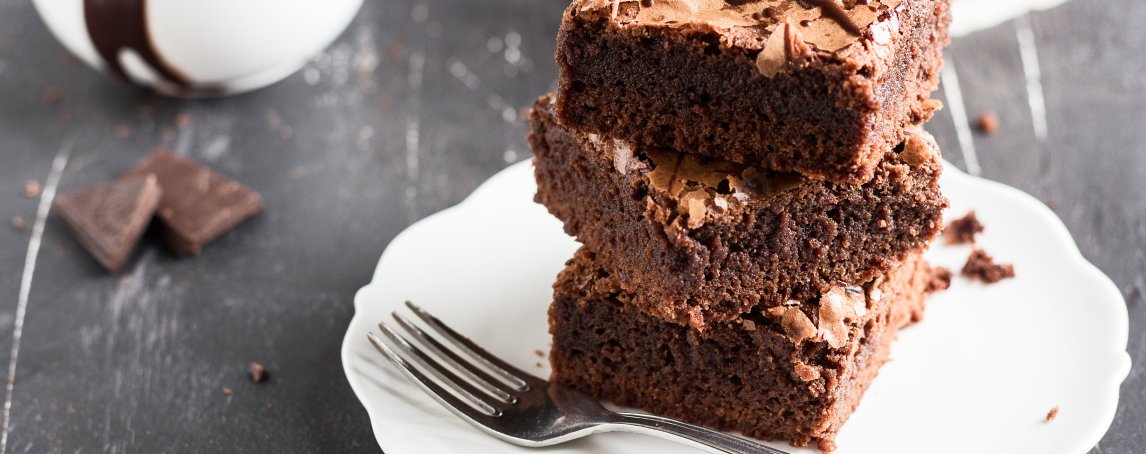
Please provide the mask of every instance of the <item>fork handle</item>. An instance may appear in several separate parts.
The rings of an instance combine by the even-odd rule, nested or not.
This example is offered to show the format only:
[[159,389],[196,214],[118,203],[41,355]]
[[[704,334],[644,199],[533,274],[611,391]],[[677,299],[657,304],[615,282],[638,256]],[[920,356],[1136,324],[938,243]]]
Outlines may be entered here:
[[686,444],[709,452],[722,453],[749,454],[786,454],[784,452],[741,437],[735,436],[666,418],[651,415],[622,412],[618,412],[615,417],[610,420],[609,429],[613,430],[646,434]]

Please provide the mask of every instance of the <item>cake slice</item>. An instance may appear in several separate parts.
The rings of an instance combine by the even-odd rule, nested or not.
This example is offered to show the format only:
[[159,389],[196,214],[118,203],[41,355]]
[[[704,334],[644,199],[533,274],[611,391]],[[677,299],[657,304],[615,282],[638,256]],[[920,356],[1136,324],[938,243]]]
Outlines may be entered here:
[[542,98],[529,114],[533,129],[528,139],[533,151],[538,190],[536,199],[564,222],[565,230],[602,257],[600,262],[633,297],[630,303],[659,318],[703,329],[711,323],[736,319],[750,311],[814,298],[840,283],[866,282],[886,272],[929,244],[942,228],[941,210],[948,204],[937,186],[942,165],[932,137],[916,127],[905,131],[906,141],[884,153],[870,180],[862,185],[836,183],[650,147],[638,146],[592,134],[577,133],[556,123],[547,98]]
[[744,314],[734,319],[713,324],[703,332],[652,316],[631,305],[633,294],[621,288],[616,277],[602,266],[602,259],[583,246],[559,273],[550,310],[552,381],[623,406],[630,406],[720,430],[739,431],[745,435],[768,440],[787,440],[800,447],[815,441],[824,452],[834,449],[834,438],[887,358],[890,345],[896,337],[896,330],[920,318],[931,280],[930,267],[917,255],[910,256],[900,267],[873,280],[849,287],[836,287],[815,298]]
[[948,42],[949,0],[576,0],[565,11],[558,38],[557,60],[559,76],[556,114],[561,123],[573,129],[621,138],[638,144],[666,147],[781,171],[794,171],[817,179],[861,183],[873,177],[885,151],[904,141],[903,128],[925,121],[939,105],[928,96],[937,87],[942,47]]

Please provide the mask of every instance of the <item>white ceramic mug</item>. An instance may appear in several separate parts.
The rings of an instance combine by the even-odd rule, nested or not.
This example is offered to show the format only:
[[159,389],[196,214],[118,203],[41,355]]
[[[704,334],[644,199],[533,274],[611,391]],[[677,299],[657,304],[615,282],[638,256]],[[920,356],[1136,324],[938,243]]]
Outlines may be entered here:
[[93,68],[166,95],[185,97],[218,96],[239,93],[267,86],[284,78],[302,67],[308,59],[328,45],[345,29],[361,6],[362,0],[33,0],[38,12],[52,33],[73,53]]

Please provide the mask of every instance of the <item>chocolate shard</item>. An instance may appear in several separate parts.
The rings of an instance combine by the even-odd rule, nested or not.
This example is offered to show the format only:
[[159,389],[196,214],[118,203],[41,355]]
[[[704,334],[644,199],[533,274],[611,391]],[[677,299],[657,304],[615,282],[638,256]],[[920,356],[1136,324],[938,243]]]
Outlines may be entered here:
[[70,227],[76,238],[103,267],[113,273],[119,270],[134,249],[157,209],[163,193],[154,174],[142,174],[129,176],[102,185],[62,195],[55,199],[54,206],[60,216]]
[[196,255],[200,253],[203,246],[219,237],[262,210],[263,202],[259,194],[233,180],[218,174],[200,165],[165,150],[160,150],[151,154],[126,175],[154,174],[163,190],[163,195],[156,213],[161,222],[168,247],[178,256]]

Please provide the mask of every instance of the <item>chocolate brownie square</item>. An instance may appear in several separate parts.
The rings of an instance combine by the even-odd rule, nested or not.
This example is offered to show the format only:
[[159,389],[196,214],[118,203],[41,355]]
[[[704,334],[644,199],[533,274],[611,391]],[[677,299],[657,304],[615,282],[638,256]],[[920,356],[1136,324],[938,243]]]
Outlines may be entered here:
[[659,318],[701,329],[714,322],[733,320],[750,311],[814,298],[840,283],[866,282],[892,269],[915,252],[925,249],[942,228],[941,212],[947,204],[937,185],[942,166],[937,148],[930,136],[918,128],[907,129],[904,142],[884,153],[871,179],[862,185],[835,183],[647,146],[640,146],[564,128],[555,121],[547,98],[542,98],[530,113],[532,131],[529,137],[538,185],[536,199],[564,223],[565,230],[601,256],[601,265],[618,278],[621,287],[633,294],[632,304]]
[[904,128],[927,120],[939,105],[928,96],[937,87],[942,47],[948,42],[949,0],[643,0],[576,0],[566,9],[558,38],[557,61],[559,72],[556,113],[561,123],[572,129],[749,164],[777,171],[794,171],[813,178],[855,183],[872,179],[886,151],[905,140]]
[[917,254],[907,258],[899,268],[861,285],[836,287],[815,298],[743,314],[734,319],[715,323],[703,332],[652,316],[630,304],[634,294],[623,289],[617,277],[604,268],[601,257],[582,247],[558,276],[550,312],[552,381],[623,406],[630,406],[720,430],[735,430],[749,436],[770,440],[788,440],[800,447],[816,441],[823,450],[832,450],[834,436],[859,403],[860,398],[886,359],[897,329],[921,318],[931,278],[930,268]]

